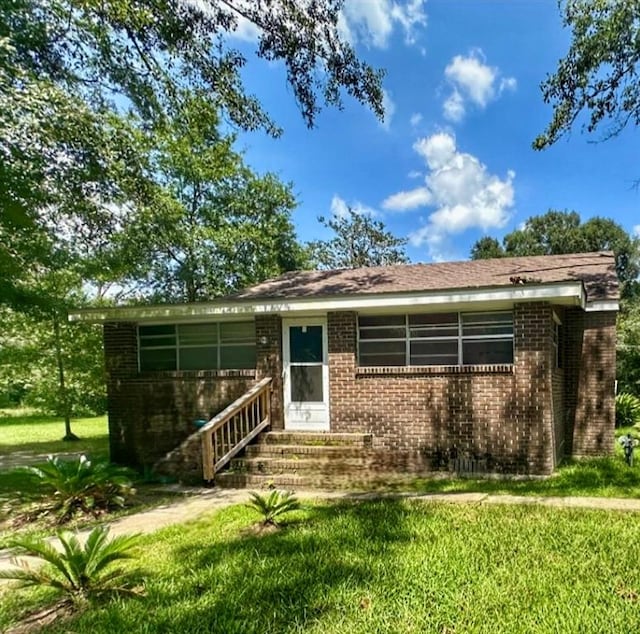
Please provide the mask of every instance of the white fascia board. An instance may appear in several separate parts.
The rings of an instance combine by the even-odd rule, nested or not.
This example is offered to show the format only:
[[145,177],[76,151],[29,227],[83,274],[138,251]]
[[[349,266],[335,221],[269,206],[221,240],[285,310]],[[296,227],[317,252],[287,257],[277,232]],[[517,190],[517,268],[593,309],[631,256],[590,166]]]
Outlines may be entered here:
[[510,304],[518,302],[551,301],[558,304],[584,306],[584,295],[582,282],[570,283],[474,289],[417,293],[336,296],[329,298],[301,298],[253,302],[245,300],[177,305],[136,306],[130,307],[79,310],[68,315],[71,321],[95,322],[120,321],[161,321],[200,320],[211,317],[219,319],[265,314],[321,314],[330,311],[408,309],[424,307],[444,309],[476,304]]
[[620,307],[618,301],[592,301],[594,302],[587,303],[585,307],[585,312],[602,312],[619,311]]

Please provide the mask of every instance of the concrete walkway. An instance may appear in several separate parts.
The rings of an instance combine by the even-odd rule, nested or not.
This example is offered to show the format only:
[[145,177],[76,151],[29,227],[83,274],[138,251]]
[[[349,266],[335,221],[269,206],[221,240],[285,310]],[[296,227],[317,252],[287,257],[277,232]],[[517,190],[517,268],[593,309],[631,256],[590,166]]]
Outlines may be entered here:
[[[409,492],[405,493],[353,492],[316,490],[296,491],[297,498],[308,500],[319,500],[336,499],[351,500],[400,499],[421,500],[427,502],[443,502],[461,504],[499,504],[538,505],[557,508],[574,508],[632,512],[640,512],[640,499],[577,497],[542,497],[486,494],[480,493],[420,494]],[[207,512],[235,504],[248,502],[249,490],[218,489],[202,489],[186,490],[192,495],[186,499],[161,505],[153,509],[117,519],[110,524],[110,534],[115,535],[136,533],[148,534],[165,527],[192,520]],[[0,551],[0,569],[13,567],[10,561],[12,555],[8,550]],[[88,535],[89,529],[78,532],[81,538]],[[31,563],[39,560],[21,557]],[[56,538],[51,538],[52,544],[57,542]]]

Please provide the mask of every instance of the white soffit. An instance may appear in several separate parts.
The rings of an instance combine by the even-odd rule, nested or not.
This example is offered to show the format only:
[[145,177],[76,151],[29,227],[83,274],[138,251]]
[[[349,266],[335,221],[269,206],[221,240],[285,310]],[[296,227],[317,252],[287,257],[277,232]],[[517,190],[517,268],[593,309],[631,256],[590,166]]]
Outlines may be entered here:
[[[516,302],[541,301],[551,301],[556,304],[585,307],[585,297],[582,282],[475,289],[468,289],[411,294],[348,295],[331,297],[280,299],[254,301],[246,300],[207,302],[177,305],[134,306],[97,309],[82,309],[69,314],[70,321],[96,322],[119,321],[145,321],[194,320],[211,317],[236,319],[261,314],[317,314],[329,311],[353,310],[383,311],[395,308],[409,310],[427,307],[431,310],[459,309],[463,307],[507,307]],[[590,310],[617,310],[610,308],[593,308]]]

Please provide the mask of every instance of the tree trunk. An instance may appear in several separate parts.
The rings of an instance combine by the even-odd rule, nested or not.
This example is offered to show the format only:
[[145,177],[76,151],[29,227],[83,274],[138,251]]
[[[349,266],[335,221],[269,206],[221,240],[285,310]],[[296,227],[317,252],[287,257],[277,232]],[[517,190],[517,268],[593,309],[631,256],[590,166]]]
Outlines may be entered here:
[[60,401],[62,405],[65,427],[65,435],[62,441],[76,441],[80,439],[71,431],[70,410],[68,396],[65,383],[64,363],[62,353],[62,349],[60,333],[60,327],[57,313],[53,318],[54,343],[55,349],[58,372]]

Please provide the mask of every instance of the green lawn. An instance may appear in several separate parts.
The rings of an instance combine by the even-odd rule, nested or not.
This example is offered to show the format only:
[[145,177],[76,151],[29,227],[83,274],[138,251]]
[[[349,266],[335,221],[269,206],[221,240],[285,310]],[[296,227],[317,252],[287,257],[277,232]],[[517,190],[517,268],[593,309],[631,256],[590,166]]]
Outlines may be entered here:
[[0,410],[0,456],[23,452],[27,454],[49,454],[75,452],[84,452],[96,457],[108,457],[108,433],[106,416],[77,419],[72,420],[72,430],[81,439],[76,442],[65,442],[61,440],[64,435],[64,421],[60,418],[36,414],[25,410]]
[[[118,632],[217,632],[226,634],[299,633],[312,634],[428,633],[535,632],[635,632],[640,626],[640,568],[635,550],[639,515],[596,511],[557,510],[538,507],[500,507],[466,506],[389,500],[357,503],[318,504],[296,514],[291,525],[280,532],[258,536],[246,530],[257,518],[251,510],[237,505],[192,523],[161,531],[145,538],[138,550],[146,575],[147,598],[120,600],[92,608],[69,623],[62,623],[46,631],[95,634]],[[0,601],[0,631],[37,600],[9,589]]]
[[[538,496],[578,496],[640,498],[640,446],[636,449],[634,467],[627,466],[623,457],[623,451],[617,441],[618,436],[629,433],[636,437],[640,437],[638,430],[633,428],[621,428],[616,430],[615,456],[609,457],[569,461],[561,466],[551,477],[538,479],[494,478],[452,478],[442,474],[437,474],[433,477],[421,478],[410,477],[382,478],[366,485],[366,488],[383,491],[410,491],[418,493],[452,493],[475,492],[491,494],[504,494]],[[365,485],[352,480],[352,488],[360,488]]]

